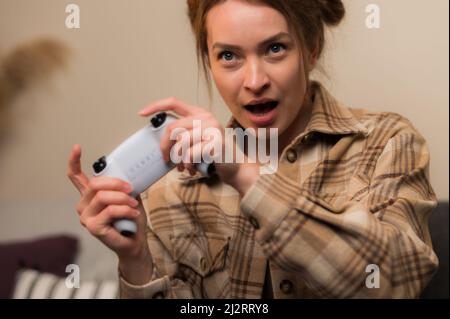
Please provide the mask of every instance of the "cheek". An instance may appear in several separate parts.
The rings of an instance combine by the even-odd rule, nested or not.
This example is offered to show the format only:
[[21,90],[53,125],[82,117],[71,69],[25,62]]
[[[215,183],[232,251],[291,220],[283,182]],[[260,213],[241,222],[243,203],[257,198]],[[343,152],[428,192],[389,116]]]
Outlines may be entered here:
[[306,84],[306,80],[303,65],[302,63],[299,63],[299,59],[292,59],[286,62],[283,67],[278,70],[278,74],[277,78],[279,79],[279,84],[283,91],[284,89],[286,94],[291,95],[295,93],[297,94],[302,91]]
[[234,106],[237,102],[239,94],[240,86],[240,78],[237,72],[232,72],[216,71],[213,76],[216,86],[219,92],[223,99],[229,107]]
[[289,108],[297,106],[300,106],[306,92],[306,83],[307,83],[304,71],[302,64],[299,65],[298,61],[294,61],[287,64],[284,67],[277,70],[277,74],[274,78],[278,79],[276,84],[282,93],[286,103]]

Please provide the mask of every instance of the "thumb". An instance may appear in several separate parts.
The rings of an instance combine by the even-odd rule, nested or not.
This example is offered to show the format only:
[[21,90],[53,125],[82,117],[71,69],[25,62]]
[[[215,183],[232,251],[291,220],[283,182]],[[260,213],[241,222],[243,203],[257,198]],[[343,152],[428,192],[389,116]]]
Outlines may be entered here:
[[68,172],[67,174],[69,178],[81,194],[83,194],[85,190],[88,186],[89,180],[83,172],[81,168],[81,147],[77,144],[73,146],[69,159],[68,164]]

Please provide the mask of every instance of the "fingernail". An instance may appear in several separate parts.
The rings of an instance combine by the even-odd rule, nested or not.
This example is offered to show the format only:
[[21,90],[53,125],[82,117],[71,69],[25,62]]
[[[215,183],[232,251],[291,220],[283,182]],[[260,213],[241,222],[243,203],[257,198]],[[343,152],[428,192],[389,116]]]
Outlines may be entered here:
[[139,210],[135,210],[134,213],[135,216],[139,216],[140,215],[140,211]]
[[132,191],[132,186],[129,184],[125,184],[123,189],[124,189],[125,192],[129,192]]

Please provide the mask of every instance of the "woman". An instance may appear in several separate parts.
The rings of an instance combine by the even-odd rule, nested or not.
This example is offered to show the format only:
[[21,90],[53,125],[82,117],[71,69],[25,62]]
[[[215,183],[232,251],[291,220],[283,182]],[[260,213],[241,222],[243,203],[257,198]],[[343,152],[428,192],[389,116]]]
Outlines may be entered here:
[[[258,163],[216,163],[217,179],[206,179],[196,174],[194,165],[187,160],[155,184],[142,197],[142,203],[130,197],[130,187],[122,181],[104,177],[88,179],[80,169],[81,148],[75,145],[69,160],[69,176],[82,195],[77,208],[82,225],[118,255],[121,298],[219,298],[396,297],[417,297],[437,268],[438,260],[432,249],[426,220],[437,201],[428,180],[428,154],[425,141],[407,120],[394,113],[372,113],[348,108],[336,101],[320,83],[308,79],[321,54],[324,44],[324,25],[336,26],[346,13],[340,0],[279,0],[275,1],[211,0],[188,0],[189,16],[197,42],[198,55],[206,72],[210,70],[220,94],[232,113],[230,127],[278,129],[279,160],[277,172],[260,176]],[[167,129],[185,128],[192,133],[193,120],[200,120],[203,128],[223,129],[212,113],[172,98],[155,102],[142,110],[139,115],[146,116],[162,111],[175,111],[181,118]],[[138,220],[138,232],[134,238],[121,237],[110,225],[118,217]],[[167,135],[160,144],[166,161],[173,143]]]

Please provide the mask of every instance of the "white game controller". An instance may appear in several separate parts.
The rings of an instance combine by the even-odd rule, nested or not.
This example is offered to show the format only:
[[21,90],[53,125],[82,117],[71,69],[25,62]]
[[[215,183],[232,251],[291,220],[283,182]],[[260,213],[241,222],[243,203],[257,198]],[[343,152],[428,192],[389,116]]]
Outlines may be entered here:
[[[163,112],[152,117],[148,125],[135,133],[116,148],[110,155],[102,157],[93,164],[94,176],[107,176],[121,179],[131,184],[133,188],[131,196],[137,197],[149,187],[175,167],[175,164],[164,162],[160,148],[160,140],[164,132],[165,126],[177,118],[164,112]],[[133,220],[121,219],[114,222],[114,227],[124,236],[131,236],[135,234],[137,230],[137,225]],[[208,176],[213,172],[214,168],[213,164],[200,163],[196,165],[197,170],[204,176]]]

